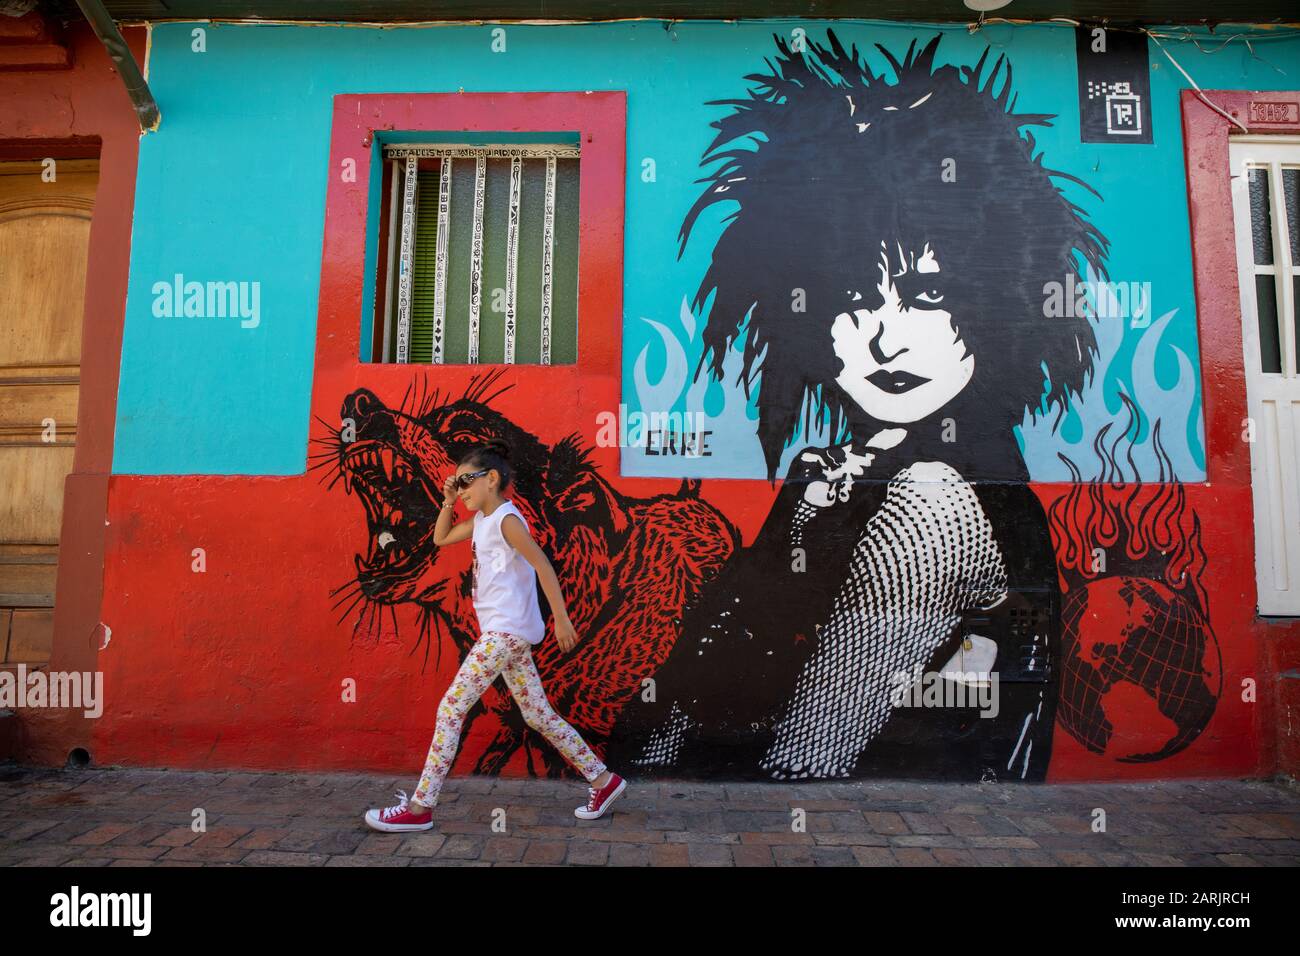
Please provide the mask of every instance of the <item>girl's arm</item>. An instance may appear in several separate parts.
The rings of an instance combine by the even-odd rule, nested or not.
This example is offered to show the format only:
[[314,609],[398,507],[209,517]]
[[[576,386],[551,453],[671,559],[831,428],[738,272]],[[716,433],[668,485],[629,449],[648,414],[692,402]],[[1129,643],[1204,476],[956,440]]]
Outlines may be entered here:
[[445,480],[443,488],[444,500],[435,525],[433,538],[435,546],[441,547],[469,539],[473,532],[473,520],[468,518],[452,527],[451,522],[455,504],[454,475]]
[[577,643],[576,632],[569,618],[558,579],[551,564],[544,553],[532,538],[522,521],[514,513],[505,517],[501,524],[501,531],[507,542],[518,551],[535,570],[554,615],[556,637],[562,651],[569,652]]

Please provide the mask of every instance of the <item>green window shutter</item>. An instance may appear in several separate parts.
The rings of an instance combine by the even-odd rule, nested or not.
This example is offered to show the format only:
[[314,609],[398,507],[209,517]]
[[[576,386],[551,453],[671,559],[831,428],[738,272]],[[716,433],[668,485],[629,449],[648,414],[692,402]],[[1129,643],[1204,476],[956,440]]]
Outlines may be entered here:
[[428,363],[432,361],[435,293],[435,262],[437,242],[439,183],[440,171],[436,168],[431,170],[421,169],[418,174],[415,239],[413,256],[412,299],[410,337],[410,363]]
[[[542,361],[543,257],[547,159],[527,156],[522,160],[516,264],[514,363],[535,365]],[[483,251],[478,348],[479,364],[504,363],[511,159],[493,158],[486,160],[483,221]],[[552,268],[550,364],[571,364],[577,361],[578,215],[579,159],[556,159],[556,174]],[[452,161],[450,215],[448,223],[443,362],[453,364],[468,363],[472,241],[476,161],[471,157],[456,156]],[[419,170],[413,257],[409,362],[432,362],[435,296],[440,161]]]
[[557,159],[555,227],[553,263],[553,288],[551,364],[571,364],[577,361],[579,238],[579,159]]

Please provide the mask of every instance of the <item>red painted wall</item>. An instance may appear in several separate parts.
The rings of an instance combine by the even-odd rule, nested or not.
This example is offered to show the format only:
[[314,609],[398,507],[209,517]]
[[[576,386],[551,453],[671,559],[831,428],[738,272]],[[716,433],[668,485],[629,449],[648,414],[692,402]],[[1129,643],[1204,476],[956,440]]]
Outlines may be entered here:
[[[1300,681],[1300,621],[1262,621],[1254,616],[1256,600],[1249,450],[1242,441],[1243,420],[1247,417],[1240,306],[1230,184],[1228,136],[1242,130],[1187,89],[1182,94],[1183,127],[1187,161],[1189,202],[1205,403],[1209,485],[1223,496],[1215,510],[1202,509],[1203,521],[1215,523],[1225,544],[1236,543],[1232,564],[1239,574],[1218,604],[1228,642],[1252,648],[1260,698],[1255,717],[1260,749],[1260,771],[1296,775],[1300,768]],[[1205,96],[1254,134],[1299,133],[1300,124],[1260,123],[1251,110],[1252,101],[1300,104],[1297,92],[1206,91]],[[1238,683],[1225,687],[1224,704]]]

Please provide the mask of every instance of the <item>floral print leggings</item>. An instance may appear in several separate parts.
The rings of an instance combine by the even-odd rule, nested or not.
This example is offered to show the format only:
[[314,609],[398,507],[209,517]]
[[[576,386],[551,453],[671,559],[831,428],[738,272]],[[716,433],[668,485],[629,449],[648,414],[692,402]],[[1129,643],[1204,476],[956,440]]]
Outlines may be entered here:
[[601,775],[607,768],[575,730],[549,704],[534,663],[529,642],[518,635],[490,631],[483,633],[470,650],[439,705],[435,730],[424,769],[412,799],[426,807],[434,806],[458,748],[463,722],[468,711],[499,675],[504,674],[509,689],[529,726],[542,734],[589,783]]

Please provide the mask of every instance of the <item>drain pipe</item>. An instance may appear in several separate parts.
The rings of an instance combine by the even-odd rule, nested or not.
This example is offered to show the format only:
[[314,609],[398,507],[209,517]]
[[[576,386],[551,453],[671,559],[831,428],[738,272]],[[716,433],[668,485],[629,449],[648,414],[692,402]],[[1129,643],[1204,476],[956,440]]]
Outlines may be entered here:
[[77,0],[78,5],[119,72],[138,117],[142,132],[156,131],[160,122],[160,112],[128,45],[111,16],[99,0]]

